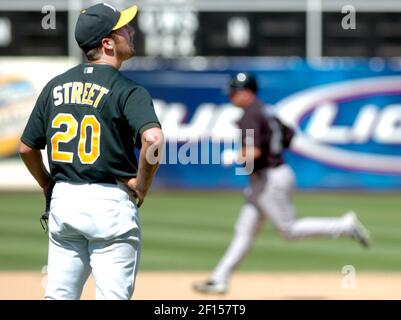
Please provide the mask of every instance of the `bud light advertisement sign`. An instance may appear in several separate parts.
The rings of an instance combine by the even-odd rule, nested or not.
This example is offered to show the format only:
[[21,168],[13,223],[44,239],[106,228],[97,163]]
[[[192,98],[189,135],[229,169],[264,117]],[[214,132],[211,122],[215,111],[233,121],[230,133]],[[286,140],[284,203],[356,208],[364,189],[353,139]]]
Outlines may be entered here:
[[401,189],[401,61],[378,59],[324,59],[318,63],[311,64],[299,58],[255,58],[213,59],[195,58],[169,61],[139,59],[124,66],[123,73],[149,90],[151,94],[167,140],[164,158],[155,183],[161,187],[206,189],[223,188],[235,189],[246,186],[248,177],[243,165],[228,160],[241,148],[238,143],[239,132],[236,123],[242,115],[242,110],[230,104],[227,94],[227,86],[231,76],[240,71],[250,72],[256,77],[259,89],[258,96],[283,122],[295,129],[296,134],[290,147],[285,154],[286,161],[295,171],[298,190],[388,190]]

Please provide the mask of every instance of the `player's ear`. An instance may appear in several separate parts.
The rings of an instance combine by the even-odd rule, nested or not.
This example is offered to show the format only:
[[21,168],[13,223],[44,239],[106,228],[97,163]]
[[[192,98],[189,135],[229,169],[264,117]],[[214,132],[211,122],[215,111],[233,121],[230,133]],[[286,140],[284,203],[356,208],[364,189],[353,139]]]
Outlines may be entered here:
[[114,40],[111,38],[103,38],[101,44],[102,42],[102,46],[107,50],[113,50],[114,46]]

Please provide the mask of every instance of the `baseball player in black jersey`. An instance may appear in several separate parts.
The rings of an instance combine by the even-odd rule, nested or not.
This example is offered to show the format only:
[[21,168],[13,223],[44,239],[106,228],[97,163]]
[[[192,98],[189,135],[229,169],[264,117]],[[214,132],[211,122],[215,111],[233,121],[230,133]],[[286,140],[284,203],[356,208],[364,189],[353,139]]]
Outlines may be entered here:
[[[79,299],[85,282],[91,271],[96,281],[96,299],[131,299],[134,290],[135,279],[139,263],[141,235],[137,208],[142,204],[150,187],[159,162],[163,137],[159,121],[155,113],[151,97],[143,87],[121,75],[119,69],[123,61],[134,56],[133,29],[129,24],[137,13],[137,7],[133,6],[121,12],[109,5],[101,3],[83,10],[78,19],[75,32],[76,41],[87,57],[88,63],[81,64],[52,79],[41,92],[21,138],[20,155],[30,172],[45,192],[55,182],[50,205],[49,227],[48,282],[45,295],[45,299]],[[44,166],[40,151],[47,146],[50,172]],[[138,162],[134,152],[135,148],[141,149]]]
[[[284,150],[289,147],[294,134],[293,130],[285,125],[267,109],[257,98],[257,83],[254,77],[246,73],[239,73],[232,78],[230,85],[230,99],[233,104],[243,109],[244,113],[238,124],[242,134],[242,152],[240,157],[247,161],[254,161],[254,169],[250,177],[250,186],[244,190],[246,200],[241,210],[236,224],[234,237],[226,252],[208,280],[194,285],[195,290],[204,293],[225,293],[228,289],[229,280],[232,273],[248,252],[264,220],[269,219],[275,227],[285,239],[292,240],[316,236],[328,236],[332,237],[345,236],[353,237],[364,246],[369,245],[369,234],[353,212],[349,212],[340,217],[327,218],[313,217],[297,219],[295,209],[291,199],[291,194],[294,188],[294,174],[290,166],[284,163],[283,156]],[[254,136],[251,143],[246,133],[248,129],[253,129]]]

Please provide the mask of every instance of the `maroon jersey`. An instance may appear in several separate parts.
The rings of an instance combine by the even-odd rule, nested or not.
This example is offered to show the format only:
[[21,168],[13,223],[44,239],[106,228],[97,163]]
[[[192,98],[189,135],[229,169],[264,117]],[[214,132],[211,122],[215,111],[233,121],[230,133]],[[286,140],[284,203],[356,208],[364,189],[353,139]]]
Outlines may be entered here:
[[[264,106],[260,101],[255,100],[252,104],[244,109],[244,114],[238,122],[238,126],[242,131],[242,146],[244,147],[251,144],[261,149],[262,153],[260,157],[254,161],[254,172],[256,172],[267,167],[276,167],[284,163],[283,156],[284,150],[289,147],[289,146],[294,134],[293,130],[285,125],[276,117],[268,112]],[[246,129],[253,129],[254,131],[253,141],[247,136]]]

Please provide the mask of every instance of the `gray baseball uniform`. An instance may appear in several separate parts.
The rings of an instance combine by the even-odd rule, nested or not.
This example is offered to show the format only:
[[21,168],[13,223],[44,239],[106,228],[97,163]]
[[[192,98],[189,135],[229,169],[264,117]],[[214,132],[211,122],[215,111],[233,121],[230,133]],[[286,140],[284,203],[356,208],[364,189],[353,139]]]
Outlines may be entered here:
[[268,113],[260,101],[255,100],[252,104],[244,109],[244,114],[237,124],[243,133],[242,142],[245,146],[246,139],[244,132],[248,129],[254,129],[254,145],[262,150],[261,156],[254,162],[254,171],[250,177],[250,184],[244,191],[246,201],[241,210],[235,228],[235,235],[225,254],[212,273],[211,280],[218,283],[227,282],[232,272],[245,256],[251,247],[256,236],[265,219],[269,219],[282,236],[290,240],[316,236],[327,236],[334,237],[351,235],[354,227],[351,217],[330,218],[310,217],[297,220],[295,208],[291,198],[295,182],[293,170],[283,161],[283,152],[289,146],[294,133],[292,129],[284,125],[279,119]]

